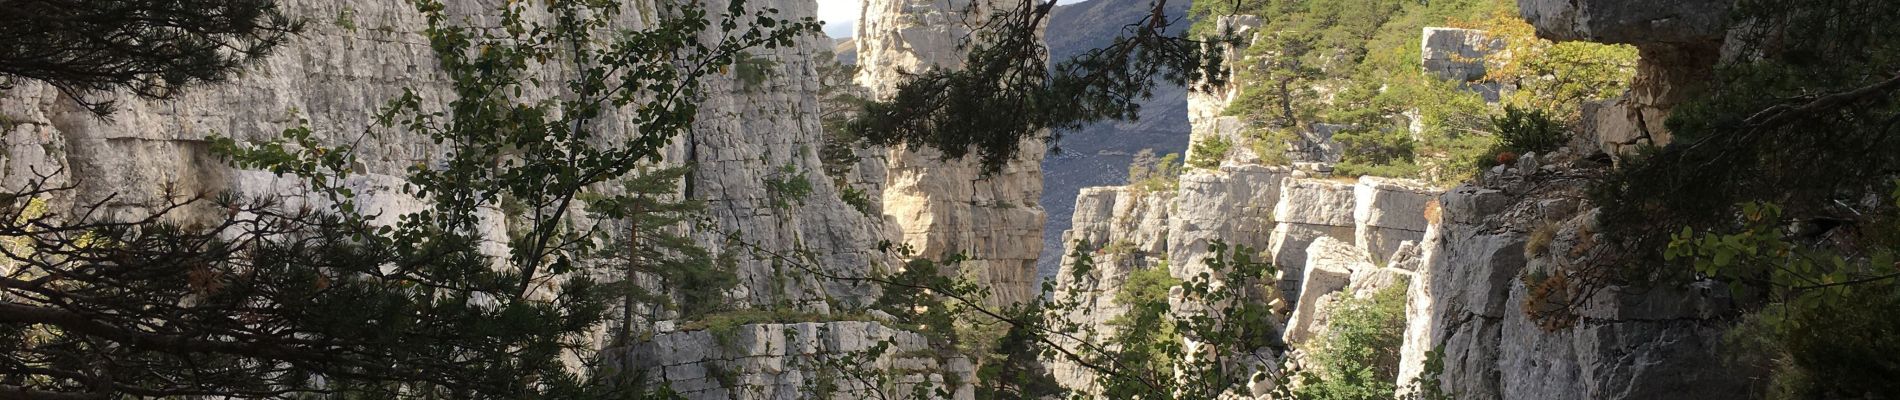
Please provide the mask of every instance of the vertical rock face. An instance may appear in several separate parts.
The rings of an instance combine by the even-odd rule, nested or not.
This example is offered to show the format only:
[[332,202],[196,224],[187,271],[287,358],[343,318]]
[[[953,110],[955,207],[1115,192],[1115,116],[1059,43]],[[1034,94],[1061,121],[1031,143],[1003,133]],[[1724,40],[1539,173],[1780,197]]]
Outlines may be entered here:
[[1257,251],[1267,249],[1269,238],[1275,230],[1273,224],[1277,204],[1293,181],[1286,168],[1228,164],[1216,170],[1193,170],[1182,174],[1173,207],[1176,211],[1168,221],[1168,257],[1172,271],[1176,276],[1187,277],[1206,271],[1204,259],[1209,256],[1208,247],[1218,240],[1232,246],[1247,246]]
[[[1226,115],[1225,111],[1241,92],[1239,83],[1217,87],[1203,88],[1189,91],[1187,95],[1188,107],[1188,118],[1190,125],[1190,146],[1212,138],[1217,138],[1238,142],[1246,124],[1235,116]],[[1217,19],[1214,28],[1216,32],[1231,32],[1240,37],[1251,37],[1261,22],[1256,16],[1224,16]],[[1225,65],[1233,65],[1232,60],[1241,60],[1238,54],[1239,48],[1224,45],[1224,54],[1229,62]],[[1193,163],[1196,156],[1191,150],[1184,155],[1184,162]]]
[[[75,200],[115,199],[108,206],[129,211],[162,195],[167,185],[179,194],[233,191],[247,195],[296,195],[297,186],[264,172],[235,169],[209,152],[206,137],[217,134],[243,141],[268,140],[305,118],[316,136],[336,144],[360,140],[362,178],[351,184],[391,195],[375,197],[365,205],[371,210],[403,211],[406,198],[395,191],[408,167],[431,162],[442,150],[425,138],[406,135],[362,135],[373,114],[406,87],[416,88],[426,101],[443,101],[445,84],[425,38],[416,33],[426,24],[407,4],[369,1],[291,1],[284,4],[290,14],[322,21],[347,14],[353,23],[313,23],[291,43],[229,83],[193,88],[175,100],[160,102],[124,98],[110,120],[93,117],[44,85],[26,83],[5,93],[3,110],[18,132],[5,136],[8,171],[0,182],[14,189],[32,176],[26,171],[56,172],[51,181],[79,183]],[[846,206],[828,180],[823,180],[815,150],[821,144],[812,58],[826,45],[821,38],[804,38],[795,46],[753,50],[756,56],[778,61],[765,81],[752,86],[726,76],[710,77],[695,129],[666,150],[665,163],[696,166],[683,195],[706,201],[722,232],[700,232],[710,246],[727,232],[738,233],[747,242],[772,251],[810,250],[839,273],[862,273],[872,261],[869,255],[882,234],[877,223]],[[797,274],[752,257],[739,257],[742,286],[734,295],[740,302],[759,305],[789,303],[823,309],[827,298],[856,303],[869,294],[865,289],[776,277]],[[813,192],[789,209],[774,209],[764,180],[787,165],[813,182]],[[792,19],[814,14],[812,2],[771,0],[750,5],[776,8]],[[481,20],[493,12],[492,4],[457,4],[450,12]],[[599,122],[606,138],[636,134],[610,116]],[[637,29],[641,16],[631,4],[624,24]],[[556,78],[565,72],[551,66],[533,73]],[[547,97],[553,93],[526,93],[528,98]]]
[[[881,218],[864,215],[842,201],[838,190],[824,175],[817,151],[823,144],[815,63],[830,43],[824,37],[804,36],[796,46],[754,51],[755,55],[777,60],[765,81],[753,86],[732,78],[714,80],[700,109],[697,125],[689,137],[675,140],[677,160],[695,166],[691,196],[704,199],[721,229],[767,249],[809,252],[816,256],[816,267],[835,275],[862,276],[876,261],[876,243],[884,238]],[[746,290],[738,295],[745,304],[763,306],[785,304],[823,310],[833,301],[847,305],[861,304],[873,294],[870,288],[837,281],[821,281],[813,275],[768,259],[741,256],[740,276]],[[765,182],[769,179],[803,179],[813,184],[810,194],[784,208],[773,206],[773,194]],[[815,3],[796,0],[778,0],[748,4],[748,8],[777,8],[785,16],[794,18],[815,15]],[[709,4],[710,9],[724,9],[723,5]]]
[[1281,191],[1274,215],[1276,224],[1268,249],[1273,255],[1273,261],[1283,269],[1282,290],[1291,298],[1300,299],[1304,268],[1307,258],[1306,250],[1319,238],[1330,238],[1342,241],[1352,241],[1355,230],[1354,215],[1356,196],[1353,185],[1339,182],[1312,180],[1290,180]]
[[[447,88],[426,39],[418,34],[426,24],[408,3],[380,1],[299,1],[282,1],[288,14],[312,20],[306,32],[229,83],[193,88],[171,102],[119,99],[120,110],[108,120],[95,118],[45,85],[25,81],[0,93],[0,120],[6,121],[8,133],[0,136],[0,185],[11,191],[42,174],[53,185],[78,184],[69,198],[52,199],[56,205],[104,201],[108,212],[131,217],[162,196],[230,191],[250,195],[285,195],[295,204],[304,190],[294,179],[233,167],[209,152],[206,137],[219,134],[244,142],[270,139],[305,118],[317,138],[332,143],[356,142],[362,155],[358,177],[349,182],[368,211],[395,213],[416,209],[416,200],[398,191],[407,167],[429,163],[444,151],[424,138],[401,135],[361,135],[374,112],[409,86],[429,102],[442,102]],[[873,268],[876,243],[886,237],[881,217],[868,217],[842,202],[831,180],[825,179],[815,150],[822,147],[814,59],[830,44],[810,35],[787,47],[752,50],[755,57],[774,60],[765,80],[749,84],[726,75],[709,77],[694,131],[673,139],[663,163],[696,167],[679,194],[707,202],[715,228],[691,233],[714,252],[736,252],[741,283],[728,300],[735,306],[785,306],[821,313],[869,301],[874,289],[818,279],[811,272],[726,244],[729,233],[767,253],[813,255],[814,267],[835,275],[862,276]],[[630,366],[664,367],[664,373],[650,375],[698,390],[695,398],[727,398],[726,393],[765,391],[791,397],[783,386],[816,381],[820,375],[779,361],[812,355],[779,345],[780,328],[793,330],[799,343],[826,343],[824,352],[857,351],[852,343],[896,337],[900,343],[892,353],[921,349],[917,336],[859,322],[742,326],[740,339],[766,341],[774,345],[713,346],[705,331],[662,333],[627,359]],[[807,179],[812,193],[783,207],[776,207],[766,179]],[[899,358],[874,367],[943,369],[907,375],[940,382],[969,368]],[[808,0],[756,0],[749,9],[777,8],[782,18],[812,17],[816,5]],[[686,366],[716,361],[740,366],[738,380],[698,379]],[[493,20],[496,2],[450,2],[450,12],[480,23]],[[602,137],[615,138],[637,134],[611,113],[599,122]],[[629,3],[621,27],[638,29],[654,7]],[[1035,194],[983,188],[988,197],[1033,206]],[[870,163],[858,171],[876,176],[851,182],[875,187],[885,179],[882,168]],[[493,210],[483,231],[500,235],[508,220]],[[564,75],[556,64],[531,73],[550,78]],[[1032,209],[1027,217],[997,218],[1039,226]],[[961,223],[985,227],[990,221],[965,218]],[[525,93],[529,99],[553,97],[554,93]],[[712,1],[707,10],[725,10],[724,2]],[[1038,243],[1032,229],[1021,243]],[[707,349],[704,353],[678,352],[681,348]],[[654,348],[676,349],[661,358]]]
[[[1064,232],[1063,242],[1069,244],[1061,263],[1063,267],[1053,279],[1062,291],[1056,295],[1059,301],[1076,301],[1078,309],[1060,318],[1094,327],[1102,335],[1114,335],[1120,328],[1107,322],[1124,314],[1128,308],[1114,300],[1131,272],[1155,267],[1166,259],[1169,215],[1172,209],[1175,193],[1170,191],[1144,192],[1122,187],[1096,187],[1084,189],[1078,194],[1072,229]],[[1046,365],[1059,384],[1087,392],[1093,392],[1094,371],[1063,360],[1049,360]],[[1087,250],[1092,265],[1087,274],[1078,275],[1076,251],[1078,244]],[[1072,341],[1057,340],[1065,345],[1076,346]]]
[[[1032,300],[1038,279],[1035,264],[1041,252],[1044,215],[1039,202],[1043,185],[1039,164],[1045,151],[1042,141],[1032,138],[1024,140],[1018,154],[999,171],[986,175],[976,160],[944,160],[935,150],[892,148],[887,159],[887,185],[883,193],[884,213],[895,221],[902,242],[914,248],[917,257],[932,258],[960,252],[968,256],[957,268],[991,289],[993,304],[1007,304]],[[858,83],[880,98],[891,96],[907,74],[938,68],[960,68],[965,54],[959,46],[990,12],[991,3],[973,3],[967,0],[868,0],[858,30]]]
[[1521,15],[1535,27],[1539,36],[1558,41],[1578,40],[1605,43],[1690,45],[1720,40],[1727,25],[1725,11],[1734,0],[1688,0],[1661,2],[1638,0],[1518,0]]
[[1389,262],[1388,257],[1399,251],[1403,242],[1420,242],[1428,225],[1425,215],[1433,196],[1433,191],[1398,181],[1368,176],[1360,179],[1359,184],[1354,186],[1354,243],[1357,247],[1366,249],[1374,262]]
[[1421,64],[1425,71],[1441,79],[1463,82],[1481,79],[1487,74],[1484,58],[1494,50],[1503,48],[1500,40],[1489,38],[1484,31],[1468,29],[1433,27],[1426,27],[1423,31],[1421,41]]
[[[1443,387],[1462,399],[1590,399],[1745,398],[1742,372],[1718,366],[1726,301],[1702,283],[1609,284],[1593,291],[1566,292],[1562,283],[1615,268],[1625,252],[1610,247],[1597,231],[1593,212],[1566,205],[1581,188],[1576,182],[1540,180],[1533,171],[1527,178],[1486,179],[1488,186],[1464,185],[1441,196],[1441,224],[1428,226],[1423,243],[1424,254],[1419,273],[1422,284],[1411,290],[1400,383],[1408,382],[1421,373],[1429,350],[1442,350],[1443,372],[1438,378]],[[1575,166],[1591,164],[1563,151],[1543,157],[1565,173]],[[1574,320],[1534,317],[1566,304],[1574,308]]]

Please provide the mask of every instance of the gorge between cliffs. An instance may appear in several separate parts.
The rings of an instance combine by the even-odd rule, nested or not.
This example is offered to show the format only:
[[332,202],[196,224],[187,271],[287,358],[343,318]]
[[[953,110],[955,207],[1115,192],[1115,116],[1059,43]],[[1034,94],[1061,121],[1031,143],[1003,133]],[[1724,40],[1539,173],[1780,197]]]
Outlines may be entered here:
[[483,399],[1900,399],[1900,123],[1900,5],[1878,0],[1231,0],[860,0],[850,37],[829,38],[816,0],[0,0],[0,264],[0,399],[478,398]]

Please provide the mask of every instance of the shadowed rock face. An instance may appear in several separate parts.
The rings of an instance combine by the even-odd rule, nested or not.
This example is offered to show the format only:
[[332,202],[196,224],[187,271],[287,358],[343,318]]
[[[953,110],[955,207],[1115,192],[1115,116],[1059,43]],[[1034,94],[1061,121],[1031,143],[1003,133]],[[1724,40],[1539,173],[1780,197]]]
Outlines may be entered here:
[[1664,45],[1673,46],[1697,46],[1720,42],[1727,25],[1726,10],[1734,0],[1519,0],[1520,13],[1536,28],[1538,36],[1557,41],[1582,41],[1636,45],[1640,47]]
[[1670,142],[1671,136],[1663,124],[1672,108],[1697,92],[1710,77],[1728,31],[1727,11],[1735,0],[1692,0],[1670,1],[1629,0],[1519,0],[1520,14],[1536,28],[1538,36],[1555,41],[1582,41],[1631,45],[1638,48],[1641,56],[1636,77],[1627,96],[1587,105],[1584,118],[1602,152],[1616,154],[1630,151],[1637,145],[1651,144],[1661,146]]

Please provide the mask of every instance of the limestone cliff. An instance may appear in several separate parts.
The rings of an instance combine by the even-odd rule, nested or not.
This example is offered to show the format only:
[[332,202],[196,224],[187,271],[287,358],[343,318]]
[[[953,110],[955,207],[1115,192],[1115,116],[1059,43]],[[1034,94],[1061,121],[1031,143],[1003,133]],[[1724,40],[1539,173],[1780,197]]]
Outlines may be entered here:
[[[296,16],[350,16],[352,24],[313,23],[296,41],[231,83],[197,88],[172,101],[122,100],[122,109],[105,120],[88,115],[47,86],[27,83],[6,92],[4,110],[15,131],[6,136],[8,173],[1,182],[13,188],[31,177],[30,170],[53,173],[53,183],[78,183],[77,201],[111,198],[110,206],[134,207],[157,197],[165,185],[182,194],[231,191],[254,195],[295,195],[296,187],[265,172],[234,169],[209,153],[205,137],[218,134],[244,141],[269,139],[306,118],[316,135],[333,142],[361,140],[363,178],[355,183],[372,194],[392,192],[407,167],[428,162],[438,150],[426,138],[362,135],[374,112],[407,87],[418,88],[428,100],[441,100],[443,83],[426,40],[417,33],[424,21],[407,4],[380,2],[291,1],[284,5]],[[815,251],[823,265],[862,270],[872,262],[870,254],[881,237],[880,225],[846,206],[827,180],[812,178],[813,193],[790,209],[774,209],[763,181],[786,166],[802,175],[821,176],[815,149],[819,146],[818,107],[812,57],[827,46],[822,38],[803,38],[798,46],[755,51],[757,56],[778,60],[764,82],[750,86],[728,76],[714,76],[701,106],[696,129],[667,149],[666,162],[696,167],[683,195],[706,201],[721,232],[703,232],[708,244],[729,231],[767,251]],[[739,271],[744,282],[734,301],[762,305],[790,302],[822,308],[825,298],[859,299],[868,293],[861,289],[788,279],[768,261],[741,256]],[[812,14],[814,7],[809,1],[760,2],[751,7],[775,7],[793,18]],[[492,11],[492,4],[458,4],[452,12],[479,18]],[[372,211],[400,206],[403,201],[392,194],[366,204]],[[624,124],[603,124],[609,135],[633,135]],[[628,16],[625,23],[638,27],[638,16]],[[540,71],[557,77],[561,71]]]
[[1635,44],[1642,52],[1639,75],[1630,92],[1620,99],[1585,105],[1584,122],[1569,145],[1551,154],[1522,156],[1515,165],[1496,167],[1477,180],[1447,192],[1439,201],[1442,210],[1425,235],[1421,284],[1412,288],[1400,381],[1421,373],[1429,350],[1442,350],[1444,387],[1464,399],[1587,399],[1744,398],[1744,372],[1718,366],[1729,301],[1712,282],[1646,283],[1617,281],[1603,286],[1578,285],[1573,281],[1603,274],[1622,266],[1626,250],[1603,244],[1592,205],[1582,201],[1583,178],[1603,175],[1606,167],[1586,159],[1595,154],[1628,152],[1635,144],[1666,144],[1669,136],[1660,128],[1666,113],[1705,80],[1724,36],[1726,1],[1646,2],[1521,0],[1524,15],[1545,38]]
[[[988,287],[994,304],[1008,304],[1033,300],[1038,280],[1035,264],[1042,250],[1042,228],[1045,217],[1041,206],[1042,176],[1039,166],[1045,147],[1039,138],[1025,138],[1018,153],[999,171],[985,175],[976,159],[945,160],[932,149],[892,148],[886,158],[888,186],[883,189],[884,214],[894,221],[902,243],[912,247],[917,257],[934,258],[960,252],[969,257],[958,266],[961,273]],[[961,45],[997,3],[963,0],[868,0],[857,33],[859,75],[856,80],[878,98],[889,97],[906,75],[938,68],[960,68],[966,51]]]
[[[1433,382],[1461,399],[1588,399],[1741,398],[1744,375],[1718,366],[1728,301],[1708,282],[1654,285],[1614,284],[1583,290],[1563,289],[1562,280],[1610,270],[1623,259],[1623,251],[1602,246],[1591,205],[1581,200],[1586,178],[1601,176],[1609,167],[1592,160],[1597,153],[1617,153],[1632,137],[1666,142],[1666,134],[1657,130],[1668,109],[1697,85],[1721,40],[1721,2],[1683,2],[1652,8],[1635,1],[1523,1],[1525,14],[1546,38],[1631,43],[1643,49],[1644,74],[1625,98],[1586,107],[1586,120],[1568,146],[1550,154],[1528,154],[1444,193],[1422,185],[1370,177],[1346,181],[1309,176],[1316,170],[1255,166],[1244,151],[1230,154],[1217,169],[1189,170],[1171,190],[1145,193],[1135,188],[1089,188],[1078,197],[1073,227],[1063,238],[1096,249],[1094,279],[1070,279],[1066,268],[1058,277],[1064,291],[1081,296],[1097,308],[1080,320],[1098,324],[1123,310],[1112,301],[1126,273],[1166,263],[1177,278],[1199,273],[1194,264],[1212,239],[1258,247],[1279,267],[1284,320],[1275,321],[1294,350],[1283,357],[1297,365],[1304,343],[1323,335],[1329,323],[1325,305],[1345,296],[1364,297],[1382,287],[1407,284],[1406,326],[1398,384],[1402,389],[1424,374],[1429,353],[1441,358],[1444,368]],[[1467,82],[1484,67],[1461,56],[1488,44],[1480,32],[1428,28],[1420,40],[1426,73]],[[1221,113],[1232,94],[1217,91],[1189,98],[1195,139],[1232,135],[1246,127]],[[1052,362],[1064,384],[1086,389],[1090,373],[1075,366]],[[1575,317],[1550,319],[1556,307],[1570,307]]]
[[1536,29],[1540,37],[1557,41],[1584,41],[1635,45],[1640,53],[1637,76],[1628,93],[1621,98],[1585,105],[1585,134],[1593,135],[1598,149],[1612,155],[1633,150],[1633,146],[1647,144],[1659,146],[1667,145],[1671,137],[1663,123],[1671,109],[1697,91],[1704,80],[1708,79],[1721,55],[1723,41],[1729,33],[1727,11],[1733,0],[1693,0],[1662,2],[1611,0],[1519,0],[1520,12]]
[[[1215,170],[1196,170],[1182,174],[1177,190],[1146,192],[1134,187],[1085,188],[1077,201],[1074,228],[1063,234],[1070,253],[1085,248],[1094,264],[1084,279],[1077,279],[1073,257],[1066,257],[1057,277],[1058,296],[1077,296],[1084,310],[1064,317],[1085,324],[1095,324],[1099,334],[1112,335],[1116,328],[1105,323],[1127,310],[1113,300],[1129,272],[1166,265],[1171,275],[1185,280],[1210,271],[1203,261],[1210,256],[1208,246],[1218,240],[1234,246],[1247,246],[1280,268],[1279,293],[1291,317],[1284,334],[1290,343],[1302,341],[1324,325],[1312,323],[1319,308],[1343,289],[1362,296],[1410,276],[1418,248],[1412,244],[1424,237],[1424,207],[1436,193],[1430,189],[1368,176],[1354,183],[1295,177],[1291,169],[1230,163]],[[1049,362],[1061,383],[1086,390],[1093,375],[1087,369],[1059,360]]]
[[[1441,220],[1430,228],[1425,239],[1421,283],[1412,288],[1408,313],[1409,323],[1401,368],[1401,382],[1423,370],[1427,351],[1441,349],[1445,368],[1439,382],[1462,399],[1595,399],[1744,398],[1738,371],[1716,367],[1726,301],[1701,283],[1683,286],[1624,284],[1585,290],[1563,285],[1567,281],[1614,268],[1623,254],[1597,237],[1594,213],[1578,201],[1581,182],[1562,178],[1601,173],[1599,165],[1560,150],[1555,155],[1539,157],[1550,167],[1510,168],[1447,192],[1441,199]],[[1539,318],[1568,301],[1577,319]]]
[[[194,88],[171,102],[120,98],[120,110],[108,119],[96,118],[45,85],[22,81],[0,93],[0,119],[8,122],[0,164],[0,185],[12,190],[41,174],[53,185],[78,185],[71,198],[55,199],[56,205],[104,202],[107,211],[131,217],[162,196],[225,192],[300,198],[303,190],[296,180],[261,171],[234,168],[208,151],[207,136],[224,135],[242,142],[270,139],[305,118],[317,137],[329,143],[355,142],[362,151],[357,177],[347,183],[360,195],[367,212],[415,210],[417,201],[399,191],[407,167],[427,164],[442,150],[421,137],[362,135],[374,112],[408,88],[414,88],[429,102],[440,102],[447,93],[428,41],[418,33],[426,23],[405,1],[283,1],[287,13],[314,21],[294,41],[229,83]],[[772,60],[761,82],[745,82],[728,74],[710,77],[693,132],[673,139],[663,162],[695,167],[678,195],[707,202],[715,227],[691,233],[714,252],[732,252],[741,282],[727,297],[737,307],[789,307],[821,315],[868,302],[876,288],[820,279],[810,272],[772,259],[765,254],[808,254],[810,265],[835,275],[862,276],[881,262],[875,245],[888,236],[882,219],[866,216],[840,200],[839,189],[824,177],[816,149],[822,147],[815,59],[831,45],[816,34],[787,47],[754,50],[752,56]],[[628,366],[663,366],[648,377],[681,384],[692,398],[725,398],[729,392],[766,390],[815,377],[778,364],[763,372],[751,369],[755,360],[786,355],[787,347],[745,345],[696,354],[673,352],[663,359],[641,360],[652,352],[631,354]],[[899,337],[898,352],[923,348],[917,336],[866,323],[833,322],[814,326],[794,325],[801,341],[830,343],[825,351],[858,351],[862,342]],[[775,206],[767,179],[806,179],[813,187],[805,198]],[[808,0],[761,0],[748,3],[750,9],[775,8],[791,20],[814,15],[815,4]],[[705,342],[706,332],[681,332],[663,313],[655,314],[659,347],[682,341]],[[498,1],[450,2],[450,12],[478,24],[493,18]],[[1028,171],[1024,190],[986,190],[983,198],[1034,207],[1033,170]],[[742,369],[738,380],[701,381],[705,374],[680,367],[710,362]],[[997,239],[1000,244],[1036,244],[1037,212],[1029,208],[1004,220],[1021,221],[1023,241]],[[621,27],[636,28],[652,18],[652,5],[628,3]],[[495,211],[484,229],[500,242],[508,220]],[[610,117],[600,124],[605,137],[636,134]],[[771,333],[741,337],[762,340],[778,337],[779,324],[746,328]],[[896,359],[878,365],[902,368],[937,368]],[[885,178],[873,163],[864,169],[878,174],[866,184],[874,188]],[[565,72],[550,66],[533,73],[559,77]],[[943,383],[943,375],[920,371],[917,376]],[[991,221],[962,218],[960,223],[984,226]],[[526,93],[527,98],[548,98],[552,93]],[[724,2],[714,1],[707,9],[725,10]],[[730,236],[749,245],[730,247]]]

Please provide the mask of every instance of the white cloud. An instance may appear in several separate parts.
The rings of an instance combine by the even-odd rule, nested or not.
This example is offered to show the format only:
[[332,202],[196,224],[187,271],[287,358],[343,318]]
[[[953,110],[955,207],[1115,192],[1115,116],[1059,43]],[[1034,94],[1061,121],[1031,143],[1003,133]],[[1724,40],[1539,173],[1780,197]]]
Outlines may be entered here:
[[818,9],[816,18],[826,23],[826,31],[829,35],[834,37],[851,36],[856,22],[861,12],[860,0],[817,0]]

